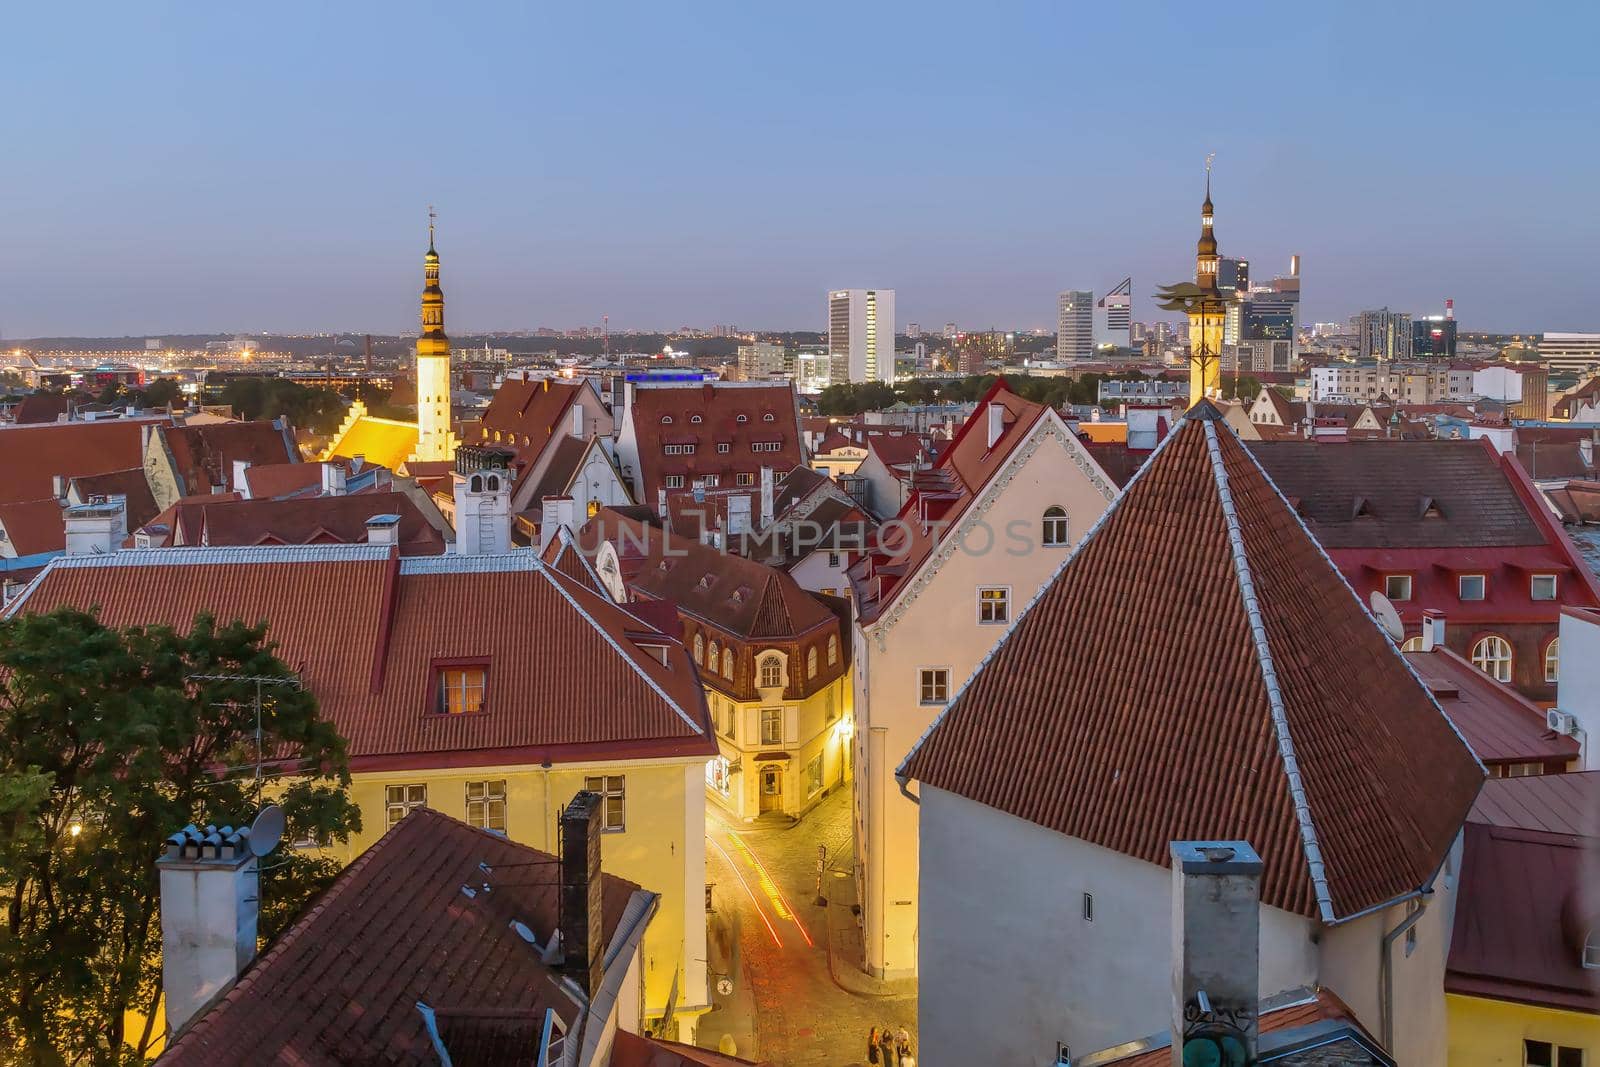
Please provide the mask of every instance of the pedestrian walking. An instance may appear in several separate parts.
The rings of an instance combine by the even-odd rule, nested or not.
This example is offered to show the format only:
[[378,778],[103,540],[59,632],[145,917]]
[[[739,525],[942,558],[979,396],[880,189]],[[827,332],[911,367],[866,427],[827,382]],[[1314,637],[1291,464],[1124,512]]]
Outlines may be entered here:
[[884,1067],[896,1067],[896,1049],[894,1032],[891,1027],[886,1026],[881,1029],[880,1050]]
[[896,1049],[900,1067],[914,1067],[914,1059],[911,1053],[911,1036],[906,1028],[902,1025],[896,1032]]
[[868,1043],[868,1063],[876,1066],[879,1062],[880,1048],[880,1029],[874,1025],[869,1032]]

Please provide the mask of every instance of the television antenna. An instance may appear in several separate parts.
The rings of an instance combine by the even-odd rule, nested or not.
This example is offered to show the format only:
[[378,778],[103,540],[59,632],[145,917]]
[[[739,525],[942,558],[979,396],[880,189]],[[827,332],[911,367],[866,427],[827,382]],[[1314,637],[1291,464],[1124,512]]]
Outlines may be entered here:
[[[255,747],[254,780],[255,802],[259,809],[261,805],[262,770],[263,758],[263,732],[262,721],[263,687],[303,688],[298,675],[280,676],[240,675],[236,674],[193,674],[185,677],[190,681],[220,681],[254,683],[254,733]],[[232,703],[222,706],[237,706]]]

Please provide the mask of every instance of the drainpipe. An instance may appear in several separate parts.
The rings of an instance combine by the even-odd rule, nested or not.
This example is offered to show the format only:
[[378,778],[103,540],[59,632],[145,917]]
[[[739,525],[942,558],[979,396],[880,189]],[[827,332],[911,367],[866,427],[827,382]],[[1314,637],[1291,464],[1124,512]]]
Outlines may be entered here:
[[543,802],[543,841],[540,849],[548,854],[551,848],[550,841],[550,777],[551,765],[549,761],[545,761],[542,766]]
[[1434,891],[1430,888],[1418,898],[1415,908],[1392,929],[1385,933],[1382,939],[1380,955],[1381,1039],[1386,1050],[1393,1052],[1393,1027],[1394,1005],[1392,948],[1394,941],[1411,929],[1422,917]]

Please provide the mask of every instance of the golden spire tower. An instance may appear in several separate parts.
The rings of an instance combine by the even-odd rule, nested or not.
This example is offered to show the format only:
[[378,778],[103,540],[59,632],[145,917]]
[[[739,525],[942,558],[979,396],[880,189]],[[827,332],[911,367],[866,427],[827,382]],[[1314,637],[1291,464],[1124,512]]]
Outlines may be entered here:
[[444,300],[440,282],[440,261],[435,246],[435,211],[429,206],[429,245],[424,260],[425,282],[421,297],[421,333],[416,344],[418,437],[414,458],[423,461],[452,460],[456,444],[451,428],[450,343],[444,331]]
[[1202,397],[1219,397],[1221,387],[1220,358],[1223,327],[1229,295],[1218,290],[1217,281],[1219,254],[1213,227],[1214,213],[1210,185],[1211,172],[1214,155],[1208,155],[1206,161],[1206,190],[1202,210],[1202,231],[1197,245],[1195,281],[1165,287],[1156,294],[1163,309],[1184,312],[1190,321],[1189,405],[1194,406]]

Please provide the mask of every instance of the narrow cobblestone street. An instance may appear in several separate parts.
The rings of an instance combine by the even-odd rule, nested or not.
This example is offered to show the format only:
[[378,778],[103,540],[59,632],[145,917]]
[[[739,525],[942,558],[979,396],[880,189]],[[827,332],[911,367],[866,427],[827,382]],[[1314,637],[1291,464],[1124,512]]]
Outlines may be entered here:
[[[717,811],[707,813],[707,878],[715,884],[710,936],[713,983],[725,974],[732,986],[728,995],[712,990],[717,1008],[701,1021],[699,1044],[714,1048],[724,1033],[733,1037],[739,1056],[788,1067],[849,1067],[866,1063],[866,1036],[873,1025],[902,1027],[916,1033],[916,1000],[906,984],[886,988],[859,972],[857,961],[841,957],[840,947],[860,944],[848,935],[854,920],[847,903],[853,899],[850,792],[837,790],[793,827],[769,829],[738,827]],[[827,848],[823,891],[836,902],[825,907],[816,904],[818,847]],[[841,975],[855,992],[848,991],[835,975]],[[830,970],[830,941],[836,946]],[[881,996],[863,991],[883,987]]]

